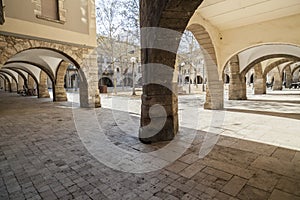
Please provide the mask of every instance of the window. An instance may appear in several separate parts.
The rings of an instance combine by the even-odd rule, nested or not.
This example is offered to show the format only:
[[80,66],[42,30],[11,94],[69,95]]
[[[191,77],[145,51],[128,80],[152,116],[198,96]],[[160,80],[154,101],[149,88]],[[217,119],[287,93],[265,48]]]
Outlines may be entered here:
[[58,4],[58,0],[41,0],[41,13],[43,17],[49,18],[55,20],[59,20],[59,13]]
[[37,18],[53,22],[60,23],[62,24],[66,22],[66,11],[64,8],[64,1],[66,0],[34,0],[35,8],[34,13],[35,13]]

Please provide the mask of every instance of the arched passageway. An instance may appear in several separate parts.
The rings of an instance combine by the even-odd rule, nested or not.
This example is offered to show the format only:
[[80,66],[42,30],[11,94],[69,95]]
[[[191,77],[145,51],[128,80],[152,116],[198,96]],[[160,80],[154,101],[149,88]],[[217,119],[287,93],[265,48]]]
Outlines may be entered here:
[[109,87],[113,87],[113,85],[114,87],[113,82],[110,78],[106,77],[103,77],[99,79],[99,86],[107,85],[105,86]]
[[[52,83],[53,95],[53,101],[66,101],[67,99],[66,92],[64,87],[65,83],[64,79],[68,66],[71,65],[75,66],[78,70],[78,74],[80,82],[79,87],[80,103],[81,107],[100,107],[100,100],[97,80],[95,71],[98,71],[97,66],[96,53],[87,47],[75,47],[51,42],[43,42],[21,38],[20,40],[29,45],[18,46],[18,49],[12,48],[8,46],[6,47],[0,57],[0,64],[3,64],[3,68],[25,72],[31,75],[35,80],[35,86],[37,91],[38,97],[49,98],[49,93],[47,90],[47,79],[50,79]],[[7,41],[7,43],[13,40],[17,40],[19,39],[11,36],[9,37],[4,36],[4,42]]]

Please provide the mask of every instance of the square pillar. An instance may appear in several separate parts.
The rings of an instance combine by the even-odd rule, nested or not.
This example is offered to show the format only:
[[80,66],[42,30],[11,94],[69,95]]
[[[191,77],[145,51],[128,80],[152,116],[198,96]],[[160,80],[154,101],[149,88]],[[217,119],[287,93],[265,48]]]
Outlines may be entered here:
[[232,59],[229,63],[230,74],[229,93],[229,100],[245,100],[247,99],[246,90],[246,84],[245,77],[244,75],[240,73],[239,63],[237,57],[236,59]]

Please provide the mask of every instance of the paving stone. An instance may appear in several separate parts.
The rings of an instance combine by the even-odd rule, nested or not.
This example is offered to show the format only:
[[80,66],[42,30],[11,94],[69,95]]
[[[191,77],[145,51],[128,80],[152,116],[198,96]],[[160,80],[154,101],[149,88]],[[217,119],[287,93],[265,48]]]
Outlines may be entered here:
[[236,175],[246,179],[248,179],[252,177],[254,173],[255,172],[251,170],[246,168],[239,167],[234,165],[219,161],[206,158],[205,157],[202,161],[202,164],[205,165],[209,166],[216,169],[224,171],[230,174]]
[[[235,199],[234,195],[240,199],[263,199],[272,192],[272,198],[278,197],[297,199],[299,195],[299,177],[300,153],[273,146],[222,136],[220,141],[207,157],[198,160],[198,155],[204,135],[199,131],[197,138],[181,158],[162,170],[141,174],[131,174],[114,170],[99,162],[88,152],[77,134],[72,111],[68,103],[54,103],[41,99],[26,99],[21,97],[22,103],[14,103],[0,104],[1,115],[0,120],[0,185],[0,199],[22,199],[17,194],[24,194],[23,199],[122,199],[196,199]],[[103,117],[102,126],[113,130],[107,133],[111,141],[122,142],[122,147],[130,149],[133,144],[142,146],[151,151],[161,147],[157,145],[148,145],[140,144],[137,138],[133,140],[110,125],[111,120],[106,109],[96,110],[97,115]],[[13,108],[24,111],[22,115],[9,111]],[[56,121],[63,118],[65,121]],[[15,123],[19,124],[16,130]],[[58,107],[63,105],[64,109]]]
[[207,174],[212,175],[221,179],[226,180],[227,180],[227,181],[231,179],[233,175],[230,174],[222,171],[218,170],[208,167],[207,167],[201,172],[203,172]]
[[222,192],[218,192],[215,197],[214,199],[217,200],[226,200],[233,199],[233,197],[229,195]]
[[215,151],[211,151],[208,155],[207,158],[230,164],[241,167],[245,167],[245,168],[251,164],[258,156],[258,154],[251,152],[238,149],[230,148],[231,147],[226,147],[215,145],[214,147]]
[[198,199],[201,199],[201,195],[205,192],[202,192],[196,188],[194,188],[187,193],[190,194],[192,196],[193,196]]
[[259,143],[257,142],[253,142],[245,140],[237,140],[231,147],[231,148],[235,148],[246,151],[252,152],[263,155],[270,156],[275,151],[277,147],[275,146],[264,144]]
[[200,159],[199,156],[193,153],[189,153],[191,154],[188,154],[180,158],[179,161],[181,161],[188,164],[192,164]]
[[178,173],[184,169],[189,165],[180,161],[176,161],[167,167],[165,168],[168,170],[174,173]]
[[280,160],[287,161],[291,162],[293,159],[296,153],[296,151],[284,148],[278,147],[279,148],[275,148],[277,149],[273,152],[272,157],[278,158]]
[[194,162],[194,163],[187,167],[178,174],[184,177],[189,178],[191,178],[192,177],[204,168],[205,168],[205,166],[200,164],[199,162]]
[[299,179],[298,181],[284,177],[282,178],[281,178],[276,186],[276,188],[282,191],[295,195],[300,196],[300,183]]
[[233,196],[236,196],[244,186],[246,184],[247,180],[236,176],[235,176],[222,188],[222,192],[226,193]]
[[256,172],[253,177],[249,180],[247,184],[254,187],[270,192],[272,191],[279,180],[280,176],[275,174],[274,173],[263,170],[259,170],[261,171]]
[[169,185],[163,189],[163,191],[170,194],[176,190],[176,187],[174,187]]
[[193,195],[187,194],[186,194],[180,199],[183,200],[197,200],[197,198],[192,196]]
[[300,197],[299,196],[295,196],[291,194],[275,189],[272,193],[269,199],[270,200],[300,200]]
[[299,164],[295,164],[291,162],[285,161],[280,160],[276,158],[263,156],[259,156],[252,164],[252,166],[258,168],[262,169],[286,176],[293,178],[300,179],[300,166]]
[[267,191],[262,190],[246,185],[241,191],[238,195],[237,197],[242,200],[264,200],[269,198],[270,194],[271,193],[265,192]]
[[298,150],[295,154],[294,158],[293,158],[292,162],[296,164],[300,164],[300,153]]

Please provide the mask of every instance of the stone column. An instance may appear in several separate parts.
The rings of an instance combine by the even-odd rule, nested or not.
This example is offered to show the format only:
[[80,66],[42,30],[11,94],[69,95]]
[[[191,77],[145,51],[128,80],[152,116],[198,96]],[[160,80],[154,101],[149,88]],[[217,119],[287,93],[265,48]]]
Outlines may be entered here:
[[11,91],[9,92],[17,92],[17,84],[12,78],[11,87]]
[[282,90],[283,86],[282,88],[283,81],[282,83],[282,78],[279,73],[280,72],[275,72],[274,75],[274,82],[272,88],[273,91],[278,90]]
[[39,90],[38,98],[50,98],[50,96],[47,85],[47,74],[43,71],[41,69],[40,76],[40,82],[38,86]]
[[149,28],[141,30],[141,41],[142,51],[141,51],[143,74],[143,92],[142,99],[141,122],[141,127],[139,133],[139,138],[142,142],[147,143],[172,140],[178,131],[177,81],[174,77],[174,69],[177,50],[183,33],[191,17],[202,1],[197,1],[185,0],[181,1],[175,0],[140,0],[140,20],[142,28]]
[[222,80],[219,80],[219,75],[217,69],[217,65],[215,57],[214,59],[210,54],[209,56],[206,49],[204,52],[205,68],[207,80],[206,91],[206,97],[204,107],[204,109],[219,110],[223,109],[224,107],[224,84]]
[[139,137],[142,142],[147,143],[162,141],[167,141],[172,140],[178,131],[178,109],[177,88],[178,86],[176,81],[174,81],[174,72],[173,67],[169,66],[176,63],[170,63],[175,60],[176,55],[166,51],[160,50],[150,49],[147,51],[151,51],[151,58],[149,55],[150,63],[157,63],[157,60],[159,60],[161,64],[157,65],[153,64],[149,64],[144,66],[143,73],[144,83],[143,87],[142,102],[141,125]]
[[20,75],[18,75],[18,89],[19,91],[23,90],[24,82],[24,80],[22,76]]
[[79,77],[78,77],[80,81],[79,83],[80,93],[80,106],[86,108],[96,108],[101,107],[100,97],[99,93],[98,84],[98,74],[97,55],[95,51],[94,53],[90,54],[84,61],[83,66],[79,69],[78,74],[79,72]]
[[254,66],[254,94],[257,95],[266,94],[266,79],[263,75],[262,67],[260,63]]
[[11,92],[11,86],[8,80],[5,80],[4,84],[5,82],[5,91]]
[[291,70],[290,66],[288,67],[287,67],[285,71],[286,79],[286,86],[284,87],[288,88],[291,88],[292,87],[292,83],[293,79]]
[[28,88],[29,89],[34,90],[34,87],[35,81],[31,75],[28,75],[28,80],[27,78],[28,82],[27,84]]
[[1,89],[5,90],[5,83],[4,79],[0,77],[0,89],[3,88]]
[[229,65],[230,74],[229,93],[229,100],[245,100],[247,99],[246,92],[246,84],[245,77],[240,72],[238,57],[236,56],[235,56],[230,60]]
[[67,69],[69,65],[69,63],[62,61],[58,67],[56,74],[55,81],[55,87],[53,97],[54,95],[54,101],[67,101],[67,95],[64,86],[64,79],[66,72]]
[[32,76],[28,74],[28,79],[27,77],[28,83],[27,84],[28,90],[32,90],[30,91],[34,92],[35,81],[33,77]]

